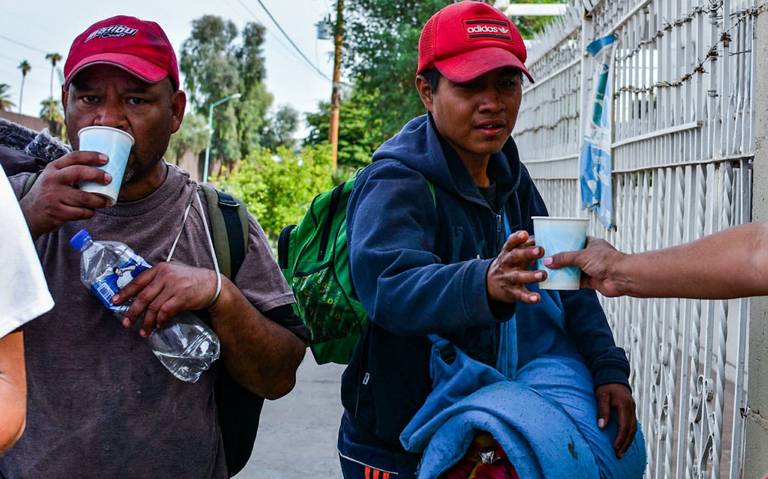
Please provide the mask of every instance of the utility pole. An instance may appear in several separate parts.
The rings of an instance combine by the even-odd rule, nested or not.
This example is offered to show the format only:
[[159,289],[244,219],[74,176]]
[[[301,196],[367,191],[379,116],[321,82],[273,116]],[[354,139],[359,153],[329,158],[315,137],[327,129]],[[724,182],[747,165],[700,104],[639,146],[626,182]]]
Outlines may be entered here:
[[329,141],[332,148],[332,170],[335,171],[337,167],[340,108],[340,80],[343,38],[344,32],[344,21],[343,16],[344,4],[344,0],[337,0],[336,7],[336,21],[334,31],[334,59],[333,82],[330,113]]

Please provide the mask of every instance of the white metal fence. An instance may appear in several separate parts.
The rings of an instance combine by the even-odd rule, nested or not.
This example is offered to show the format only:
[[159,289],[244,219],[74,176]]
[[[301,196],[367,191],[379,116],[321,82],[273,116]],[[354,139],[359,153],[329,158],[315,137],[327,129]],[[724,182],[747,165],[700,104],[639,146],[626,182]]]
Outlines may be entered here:
[[[605,238],[625,252],[635,252],[676,245],[751,219],[754,108],[753,103],[755,57],[753,53],[756,19],[765,9],[752,0],[587,0],[572,4],[567,15],[549,27],[531,49],[528,63],[537,82],[527,87],[514,136],[526,164],[554,215],[582,216],[578,184],[580,146],[585,118],[591,110],[588,97],[594,69],[583,53],[588,42],[612,33],[617,37],[613,68],[613,189],[616,230],[607,232],[593,216],[591,234]],[[647,476],[656,478],[741,477],[744,451],[747,340],[749,301],[642,300],[623,298],[603,301],[618,343],[626,349],[632,366],[631,380],[646,438],[649,461]]]

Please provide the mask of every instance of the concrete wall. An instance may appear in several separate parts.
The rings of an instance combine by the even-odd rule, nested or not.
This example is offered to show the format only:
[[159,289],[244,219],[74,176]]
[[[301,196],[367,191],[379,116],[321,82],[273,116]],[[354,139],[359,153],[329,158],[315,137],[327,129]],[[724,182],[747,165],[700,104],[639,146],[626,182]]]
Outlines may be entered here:
[[187,151],[177,162],[176,164],[189,173],[191,178],[195,181],[201,181],[199,156],[189,151]]
[[[744,479],[761,478],[768,476],[768,298],[763,297],[752,300],[749,334],[749,370],[747,401],[747,430]],[[756,148],[753,173],[753,222],[768,222],[768,56],[759,53],[756,57],[756,81],[755,98],[756,122],[754,130],[756,134]],[[758,17],[755,45],[766,45],[768,41],[768,15],[763,14]]]

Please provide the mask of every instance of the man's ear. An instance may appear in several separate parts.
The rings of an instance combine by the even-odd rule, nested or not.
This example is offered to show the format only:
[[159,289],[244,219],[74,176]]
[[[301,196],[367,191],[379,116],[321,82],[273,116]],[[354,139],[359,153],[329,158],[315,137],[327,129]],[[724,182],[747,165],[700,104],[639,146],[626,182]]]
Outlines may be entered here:
[[171,101],[172,116],[171,133],[177,132],[181,125],[184,115],[187,101],[185,92],[178,90],[173,93]]
[[431,87],[428,81],[421,75],[417,75],[415,82],[417,90],[419,94],[420,98],[426,109],[430,112],[432,112],[433,104],[434,101],[433,96],[433,92]]

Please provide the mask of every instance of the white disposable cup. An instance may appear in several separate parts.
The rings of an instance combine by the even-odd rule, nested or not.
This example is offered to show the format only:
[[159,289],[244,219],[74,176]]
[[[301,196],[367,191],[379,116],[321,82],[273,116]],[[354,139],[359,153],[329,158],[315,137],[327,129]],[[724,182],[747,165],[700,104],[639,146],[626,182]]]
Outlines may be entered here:
[[117,201],[129,155],[135,139],[126,132],[115,128],[100,126],[92,126],[81,129],[78,133],[80,151],[92,151],[105,154],[108,158],[108,163],[98,167],[112,176],[111,182],[106,185],[94,182],[82,182],[79,186],[81,190],[97,194],[110,199],[110,206]]
[[[586,233],[589,220],[581,218],[559,217],[533,217],[535,239],[536,245],[545,249],[545,257],[549,257],[558,253],[584,249],[586,242]],[[540,289],[553,290],[576,290],[580,288],[581,270],[577,267],[568,267],[557,269],[550,269],[544,266],[542,260],[538,260],[537,269],[546,271],[548,275],[547,279],[539,283]]]

